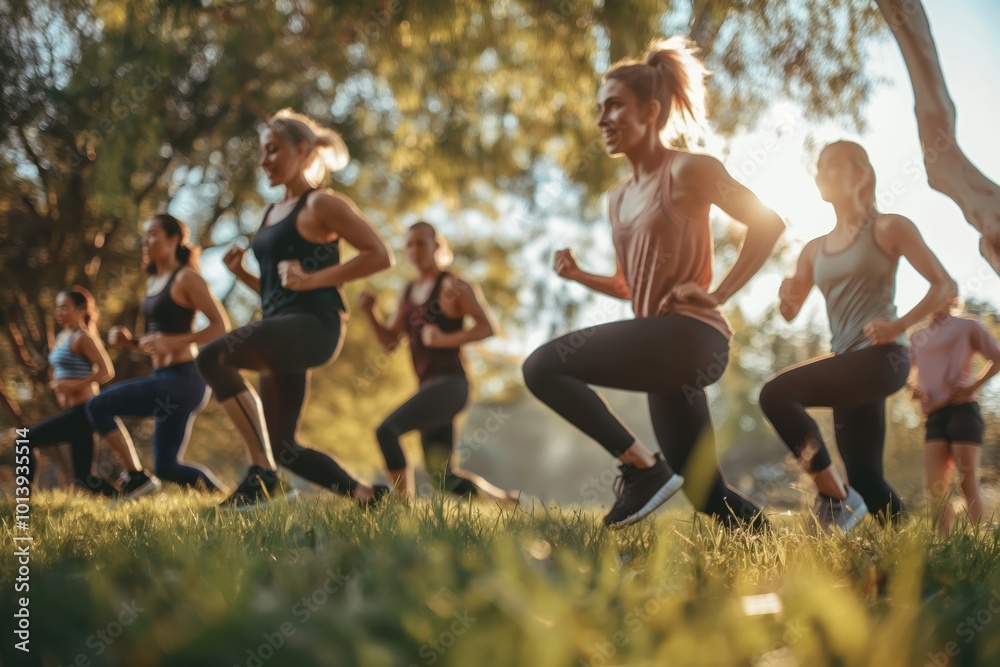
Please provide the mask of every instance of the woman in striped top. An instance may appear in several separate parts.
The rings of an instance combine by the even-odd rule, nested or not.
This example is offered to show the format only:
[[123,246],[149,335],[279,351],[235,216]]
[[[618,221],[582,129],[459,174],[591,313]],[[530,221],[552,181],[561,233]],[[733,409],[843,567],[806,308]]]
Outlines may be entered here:
[[83,287],[73,286],[60,291],[56,298],[55,319],[62,328],[49,355],[49,362],[53,372],[53,379],[49,385],[62,412],[29,428],[30,456],[29,479],[34,481],[38,464],[35,449],[66,443],[70,443],[75,485],[88,491],[105,495],[115,495],[116,489],[104,479],[92,473],[94,450],[94,433],[87,418],[84,407],[89,400],[98,394],[100,384],[110,381],[114,376],[113,367],[96,329],[97,311],[93,295]]

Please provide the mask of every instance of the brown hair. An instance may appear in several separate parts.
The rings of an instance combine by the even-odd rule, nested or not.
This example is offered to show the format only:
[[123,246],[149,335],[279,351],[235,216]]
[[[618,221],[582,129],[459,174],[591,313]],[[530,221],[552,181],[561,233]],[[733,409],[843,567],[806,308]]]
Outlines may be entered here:
[[706,95],[704,81],[708,73],[697,54],[697,46],[685,36],[675,36],[668,39],[653,40],[648,46],[641,59],[627,58],[615,64],[605,76],[605,80],[618,79],[636,93],[641,105],[653,100],[659,101],[661,107],[657,120],[657,128],[666,140],[689,134],[694,130],[703,128],[706,119],[705,102]]
[[[175,256],[181,265],[198,270],[197,260],[199,252],[199,247],[188,245],[189,235],[189,229],[183,222],[168,213],[163,212],[152,215],[152,220],[159,222],[161,227],[168,238],[179,237],[179,242],[175,251]],[[156,265],[151,262],[144,267],[149,275],[156,275]]]
[[279,134],[295,146],[305,143],[309,150],[303,169],[306,180],[314,187],[322,183],[328,173],[339,171],[347,165],[350,159],[349,152],[340,134],[333,130],[322,126],[309,117],[286,108],[275,113],[266,123],[266,127]]
[[84,309],[84,323],[87,329],[92,332],[96,332],[96,325],[99,315],[95,299],[91,292],[82,286],[78,285],[74,285],[60,290],[60,294],[66,295],[75,305],[77,309]]
[[826,145],[820,152],[817,162],[829,150],[836,147],[842,149],[847,160],[855,169],[863,174],[864,178],[858,190],[859,202],[869,213],[877,210],[875,193],[876,183],[876,175],[867,153],[861,145],[855,142],[846,140],[839,140]]
[[435,253],[435,258],[439,266],[446,267],[452,263],[454,256],[447,241],[436,229],[431,223],[421,220],[411,224],[407,231],[413,231],[422,229],[429,231],[434,241],[437,243],[438,247]]

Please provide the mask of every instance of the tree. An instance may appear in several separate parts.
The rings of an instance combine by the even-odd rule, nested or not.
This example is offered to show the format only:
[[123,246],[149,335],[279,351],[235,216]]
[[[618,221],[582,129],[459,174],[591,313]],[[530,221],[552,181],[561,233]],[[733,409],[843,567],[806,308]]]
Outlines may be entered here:
[[960,207],[967,221],[981,234],[980,251],[996,272],[1000,273],[1000,187],[973,165],[959,145],[956,136],[956,109],[948,91],[926,13],[920,0],[876,0],[901,50],[913,87],[918,130],[929,186],[950,198]]

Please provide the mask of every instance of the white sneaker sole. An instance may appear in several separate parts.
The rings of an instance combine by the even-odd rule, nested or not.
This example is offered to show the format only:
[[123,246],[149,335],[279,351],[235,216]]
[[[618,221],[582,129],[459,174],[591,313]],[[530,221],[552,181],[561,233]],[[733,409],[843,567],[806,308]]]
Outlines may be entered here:
[[675,473],[650,499],[643,507],[633,514],[616,523],[609,524],[609,528],[621,528],[635,523],[641,520],[653,512],[681,489],[683,485],[684,481],[683,477]]

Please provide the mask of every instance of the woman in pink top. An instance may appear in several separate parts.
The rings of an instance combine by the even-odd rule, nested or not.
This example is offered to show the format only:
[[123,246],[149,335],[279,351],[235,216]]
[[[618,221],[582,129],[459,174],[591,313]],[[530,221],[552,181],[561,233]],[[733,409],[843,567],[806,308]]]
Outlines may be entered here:
[[[939,527],[946,535],[952,528],[956,519],[948,498],[951,486],[950,478],[953,466],[958,468],[961,489],[970,521],[978,524],[982,514],[983,504],[978,481],[978,472],[984,428],[976,392],[1000,371],[1000,347],[981,323],[974,316],[956,317],[951,313],[956,302],[950,302],[935,313],[929,324],[910,334],[910,361],[915,377],[909,384],[915,398],[919,400],[926,418],[925,477],[930,498],[939,514]],[[971,362],[977,351],[989,361],[976,378],[972,379]]]
[[[633,174],[609,192],[611,229],[618,267],[615,276],[596,275],[580,270],[570,250],[560,250],[555,257],[555,272],[604,294],[632,302],[635,318],[591,327],[560,337],[538,348],[522,367],[526,383],[533,394],[619,459],[621,475],[615,486],[618,499],[604,521],[608,526],[625,526],[646,516],[682,487],[696,508],[730,523],[764,524],[758,508],[724,481],[719,469],[705,388],[718,380],[726,367],[732,330],[719,310],[762,266],[785,227],[778,216],[729,175],[717,158],[667,148],[661,141],[669,120],[701,121],[703,116],[705,71],[686,39],[676,38],[651,45],[642,60],[629,60],[615,65],[605,77],[598,96],[598,123],[609,155],[627,157]],[[653,426],[662,452],[654,455],[612,412],[590,384],[647,393]],[[714,204],[749,228],[735,264],[716,289],[711,291],[713,251],[709,212]]]

